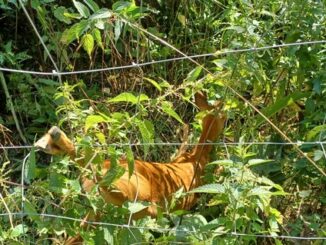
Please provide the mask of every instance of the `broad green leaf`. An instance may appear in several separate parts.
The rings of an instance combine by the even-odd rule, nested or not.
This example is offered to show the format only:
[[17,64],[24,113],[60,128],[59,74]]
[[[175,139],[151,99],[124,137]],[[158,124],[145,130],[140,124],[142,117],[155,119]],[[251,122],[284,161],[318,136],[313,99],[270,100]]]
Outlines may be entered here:
[[112,12],[109,10],[104,8],[102,9],[101,9],[97,11],[93,14],[91,15],[89,19],[107,19],[111,17],[112,16]]
[[100,143],[104,145],[106,143],[106,139],[105,135],[101,132],[97,132],[96,134],[95,132],[96,137]]
[[136,123],[140,131],[142,138],[142,142],[145,143],[144,147],[144,151],[145,155],[147,155],[149,151],[149,146],[148,144],[154,143],[154,127],[151,121],[147,120],[142,121],[138,120]]
[[79,180],[68,180],[65,182],[69,185],[69,189],[75,191],[73,192],[80,193],[82,190],[82,188],[81,188]]
[[257,187],[250,189],[247,195],[250,196],[251,196],[258,195],[256,196],[271,195],[272,193],[272,192],[268,190],[272,187],[257,186],[259,187]]
[[209,165],[213,165],[228,166],[233,166],[234,164],[235,163],[231,160],[230,160],[224,159],[226,160],[220,160],[214,161],[208,164]]
[[75,0],[73,0],[73,3],[80,15],[85,18],[89,17],[90,15],[89,8],[88,10],[87,6],[80,2]]
[[122,32],[123,24],[123,22],[118,20],[115,22],[114,29],[114,39],[116,42],[119,38]]
[[60,21],[65,23],[69,25],[70,23],[71,25],[71,22],[70,18],[69,18],[64,14],[68,12],[68,11],[65,7],[61,6],[59,7],[54,10],[54,16]]
[[[103,239],[108,243],[106,244],[114,244],[114,235],[113,237],[114,232],[112,228],[113,227],[104,227],[102,228],[104,233],[104,235],[102,240],[101,238],[99,242],[102,242],[103,244]],[[100,243],[96,243],[94,244],[98,244]]]
[[145,209],[150,206],[150,204],[145,202],[128,202],[124,204],[123,207],[128,209],[130,213],[136,213],[140,211]]
[[29,184],[36,176],[36,168],[35,151],[33,147],[30,153],[30,156],[28,158],[26,162],[25,169],[24,177],[24,181]]
[[121,11],[126,9],[130,7],[132,4],[131,2],[125,1],[116,1],[112,6],[112,8],[114,11],[121,12]]
[[118,158],[116,150],[113,146],[109,146],[108,149],[108,153],[110,157],[110,164],[111,168],[115,168],[118,164]]
[[162,86],[161,88],[160,84],[159,84],[154,80],[146,77],[142,78],[146,81],[150,82],[157,90],[162,91]]
[[212,194],[225,193],[225,191],[226,191],[224,186],[220,184],[207,184],[194,189],[188,192],[189,193],[207,193]]
[[85,131],[87,132],[89,128],[93,127],[97,125],[99,123],[107,122],[108,120],[108,119],[101,115],[91,115],[87,117],[85,121]]
[[244,32],[245,30],[246,29],[240,26],[231,26],[229,27],[223,28],[226,30],[234,30],[239,34]]
[[94,47],[94,40],[92,35],[90,34],[85,34],[82,39],[82,45],[84,49],[87,53],[89,56],[90,58]]
[[62,175],[57,173],[52,173],[50,174],[49,183],[49,190],[60,194],[64,193],[65,191],[66,183],[65,185],[66,180],[65,176]]
[[311,195],[312,191],[313,190],[301,190],[303,191],[299,191],[298,193],[301,198],[307,198]]
[[138,102],[147,101],[149,99],[147,95],[143,94],[142,94],[138,96],[133,95],[132,93],[124,92],[113,98],[108,100],[109,103],[126,102],[133,104],[137,104]]
[[28,232],[28,227],[26,225],[20,224],[16,226],[10,231],[10,235],[13,239],[14,238],[21,236],[22,234],[26,234],[27,230]]
[[[264,115],[268,118],[269,118],[288,106],[299,100],[308,96],[309,94],[310,93],[295,92],[283,98],[278,99],[274,104],[267,107],[262,110],[261,110]],[[259,115],[258,114],[255,118],[256,122],[256,126],[258,126],[264,122],[265,120],[264,118]]]
[[65,17],[72,19],[81,19],[82,17],[77,13],[63,12],[65,13],[63,13]]
[[196,80],[199,76],[202,70],[203,69],[199,66],[197,67],[190,72],[187,76],[186,80],[192,82]]
[[45,79],[42,78],[38,79],[38,82],[52,87],[57,87],[59,85],[58,81],[56,81],[49,79]]
[[100,29],[94,28],[92,32],[93,37],[95,40],[97,45],[104,51],[104,45],[103,47],[101,32],[98,30]]
[[273,215],[276,220],[279,224],[283,224],[283,216],[280,211],[272,207],[269,207],[269,213]]
[[178,14],[177,17],[180,23],[184,26],[186,26],[186,17],[184,15],[180,14]]
[[129,178],[131,177],[134,171],[134,164],[135,164],[134,160],[134,156],[132,151],[130,147],[131,146],[127,146],[125,150],[126,151],[126,155],[128,166],[128,170]]
[[112,166],[112,164],[111,163],[111,167],[108,171],[104,176],[100,182],[99,181],[100,186],[105,186],[107,187],[112,185],[117,180],[121,177],[122,177],[126,170],[121,166],[120,165]]
[[319,133],[325,131],[326,133],[326,124],[324,125],[320,125],[315,127],[308,132],[306,137],[308,141],[309,140],[314,140]]
[[139,244],[140,240],[141,242],[143,238],[142,231],[141,233],[140,229],[134,228],[129,228],[127,229],[121,229],[118,235],[119,239],[119,244]]
[[83,0],[84,3],[94,12],[95,12],[99,10],[99,5],[98,7],[97,3],[92,0]]
[[174,111],[172,103],[167,101],[163,101],[161,105],[161,108],[163,111],[164,112],[178,121],[182,124],[184,124],[184,123],[178,114]]
[[89,23],[85,20],[80,21],[80,22],[75,24],[71,27],[63,32],[61,38],[61,42],[67,45],[69,44],[80,37],[89,27]]
[[324,158],[324,152],[320,150],[315,150],[314,152],[314,156],[313,160],[315,161],[319,161],[320,159]]
[[273,160],[263,159],[250,159],[248,162],[247,166],[252,167],[250,166],[255,166],[270,162],[273,162]]
[[[34,205],[27,200],[24,204],[25,212],[28,213],[28,217],[32,220],[36,222],[37,222],[41,221],[40,216],[39,217],[38,213],[35,208]],[[36,215],[33,215],[34,214]]]

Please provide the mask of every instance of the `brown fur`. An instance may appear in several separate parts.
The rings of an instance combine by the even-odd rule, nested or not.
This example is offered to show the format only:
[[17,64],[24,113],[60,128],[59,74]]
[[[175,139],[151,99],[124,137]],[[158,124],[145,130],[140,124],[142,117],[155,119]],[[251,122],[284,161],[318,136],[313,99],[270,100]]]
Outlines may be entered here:
[[[149,201],[152,205],[136,214],[133,218],[138,218],[147,215],[154,217],[157,215],[157,207],[165,208],[165,202],[171,200],[172,195],[181,188],[187,191],[199,186],[201,182],[201,177],[204,167],[209,162],[209,154],[212,148],[212,145],[202,145],[198,144],[191,152],[182,151],[172,162],[164,163],[147,162],[139,160],[135,160],[133,175],[129,178],[128,171],[114,183],[113,188],[104,187],[100,187],[100,193],[104,200],[117,205],[121,205],[128,200]],[[223,129],[225,120],[225,116],[217,109],[219,105],[212,106],[208,105],[206,98],[202,93],[195,94],[195,104],[202,110],[208,110],[207,114],[204,116],[202,124],[202,133],[198,143],[214,142]],[[52,127],[40,140],[36,142],[35,146],[50,154],[69,154],[71,158],[75,158],[75,149],[73,144],[61,130],[56,127]],[[190,195],[182,200],[176,207],[180,209],[190,209],[196,202],[194,195]],[[83,187],[86,192],[90,192],[95,185],[94,180],[83,178]],[[106,160],[102,166],[102,175],[103,177],[110,168],[110,161]],[[127,170],[128,165],[126,160],[120,160],[119,164]],[[74,244],[79,240],[76,238],[72,238],[69,244]],[[102,178],[98,175],[97,180]]]

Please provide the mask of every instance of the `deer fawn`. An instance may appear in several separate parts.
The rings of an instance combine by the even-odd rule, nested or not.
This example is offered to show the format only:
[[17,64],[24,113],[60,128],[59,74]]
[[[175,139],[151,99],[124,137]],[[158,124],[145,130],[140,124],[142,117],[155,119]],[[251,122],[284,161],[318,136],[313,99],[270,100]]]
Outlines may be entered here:
[[[166,163],[147,162],[140,160],[135,160],[133,173],[130,178],[127,170],[120,178],[113,183],[112,187],[100,186],[98,190],[105,201],[117,205],[121,205],[128,200],[132,201],[136,199],[140,201],[148,201],[152,205],[136,214],[134,218],[138,218],[147,215],[154,217],[157,215],[157,207],[163,208],[166,201],[169,201],[174,193],[182,187],[186,192],[201,185],[201,177],[205,166],[209,161],[209,154],[212,149],[211,145],[203,143],[216,141],[223,130],[224,124],[226,117],[220,110],[220,103],[217,103],[213,106],[208,104],[206,96],[200,92],[195,94],[195,103],[201,111],[207,111],[202,121],[202,132],[198,144],[189,152],[181,152],[173,161]],[[34,145],[48,154],[67,154],[75,160],[76,154],[74,145],[60,129],[54,126],[39,140]],[[194,195],[190,195],[178,202],[177,209],[189,209],[195,204],[196,200]],[[92,179],[84,178],[82,181],[83,188],[86,192],[90,192],[97,183]],[[110,168],[110,161],[104,161],[101,170],[103,175],[96,177],[97,181],[101,179],[107,172]],[[126,160],[120,160],[119,163],[123,168],[128,169],[128,164]],[[72,238],[68,244],[76,244],[78,238]],[[78,161],[77,164],[84,164]]]

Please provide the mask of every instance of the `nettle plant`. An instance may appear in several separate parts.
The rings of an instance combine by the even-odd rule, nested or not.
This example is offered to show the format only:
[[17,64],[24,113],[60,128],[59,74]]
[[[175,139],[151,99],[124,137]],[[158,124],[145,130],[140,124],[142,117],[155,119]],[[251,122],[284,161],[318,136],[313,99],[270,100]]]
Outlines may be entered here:
[[[256,167],[272,161],[273,160],[257,159],[253,158],[256,154],[248,151],[250,146],[245,146],[240,144],[234,149],[234,153],[229,159],[213,161],[206,167],[211,170],[217,166],[221,166],[224,168],[222,174],[213,176],[215,183],[204,185],[191,191],[191,193],[205,193],[210,194],[210,199],[207,206],[213,209],[217,207],[219,211],[218,217],[213,219],[204,226],[199,229],[205,231],[209,230],[216,234],[214,239],[226,239],[222,235],[226,233],[235,232],[247,234],[264,234],[277,235],[283,223],[283,216],[273,205],[272,199],[276,196],[283,196],[287,195],[283,188],[266,177],[258,175],[253,169]],[[248,236],[243,238],[243,241],[256,241],[255,237]],[[227,236],[227,239],[236,239],[238,238]],[[213,171],[209,171],[211,176]]]

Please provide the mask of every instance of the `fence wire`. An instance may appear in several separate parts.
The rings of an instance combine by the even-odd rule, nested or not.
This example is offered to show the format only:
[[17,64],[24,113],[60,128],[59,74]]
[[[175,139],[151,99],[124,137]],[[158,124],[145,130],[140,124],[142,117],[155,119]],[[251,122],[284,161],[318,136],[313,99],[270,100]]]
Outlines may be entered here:
[[[146,226],[141,226],[122,224],[103,222],[87,221],[83,219],[66,216],[50,214],[42,213],[41,214],[37,213],[19,212],[13,213],[1,213],[0,216],[34,216],[52,218],[68,220],[91,225],[109,226],[113,227],[129,229],[134,229],[149,230],[161,232],[179,232],[191,234],[198,234],[199,232],[190,230],[173,228],[166,228]],[[283,239],[304,240],[326,240],[326,237],[312,237],[298,236],[280,235],[258,234],[249,234],[234,232],[232,232],[208,231],[210,232],[201,232],[199,233],[206,234],[211,234],[231,236],[255,237],[260,238],[274,238]]]
[[129,65],[120,66],[103,68],[95,69],[90,69],[77,71],[65,72],[61,72],[56,69],[51,72],[43,72],[26,70],[6,68],[7,67],[0,67],[0,71],[4,71],[8,72],[30,74],[34,75],[47,76],[63,76],[81,74],[94,73],[112,71],[134,68],[169,62],[184,60],[195,59],[209,57],[215,57],[224,55],[240,53],[249,52],[255,52],[272,49],[278,48],[282,48],[294,46],[311,45],[325,44],[326,40],[316,40],[314,41],[305,41],[289,43],[272,45],[261,47],[254,47],[238,49],[230,50],[223,50],[212,53],[198,54],[172,58],[146,62],[140,63],[133,63]]
[[[295,145],[299,146],[308,145],[319,145],[323,146],[326,145],[326,141],[308,141],[286,142],[266,142],[252,141],[250,142],[218,142],[196,143],[192,143],[170,142],[145,143],[123,143],[101,144],[94,144],[89,146],[94,147],[111,147],[109,146],[118,147],[123,147],[130,146],[128,147],[147,146],[182,146],[180,145],[189,146],[205,146],[210,145],[215,146],[226,145],[230,146],[253,145],[273,145],[288,146]],[[35,147],[36,146],[30,145],[11,145],[3,146],[5,145],[0,145],[0,149],[6,150],[23,149],[30,149]],[[75,144],[75,146],[83,146],[83,144]]]

